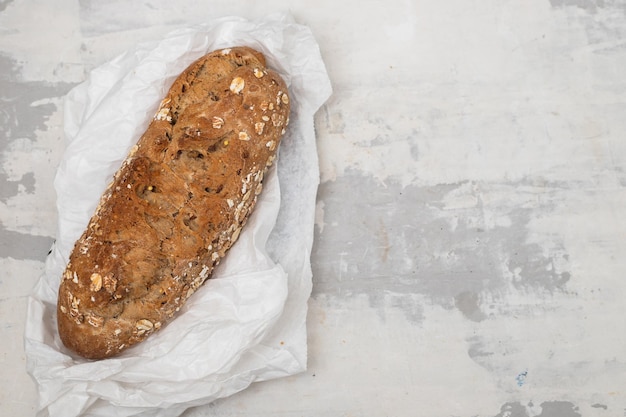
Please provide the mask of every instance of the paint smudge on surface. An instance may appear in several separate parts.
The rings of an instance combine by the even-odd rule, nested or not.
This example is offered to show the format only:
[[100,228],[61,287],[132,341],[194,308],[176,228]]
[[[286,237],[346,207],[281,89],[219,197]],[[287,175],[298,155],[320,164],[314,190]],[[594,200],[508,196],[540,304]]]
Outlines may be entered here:
[[541,403],[541,414],[529,414],[528,408],[519,402],[512,402],[504,404],[501,408],[500,413],[499,413],[493,417],[582,417],[578,411],[578,407],[570,402],[562,401],[550,401]]
[[4,11],[7,7],[7,6],[13,2],[13,0],[0,0],[0,12]]
[[13,4],[13,0],[0,0],[0,12],[4,11],[12,2]]
[[[21,80],[20,75],[21,68],[19,63],[9,56],[0,54],[0,201],[2,212],[8,216],[8,212],[13,211],[12,217],[16,218],[21,215],[17,200],[23,201],[23,197],[34,194],[37,186],[37,178],[34,172],[36,161],[30,159],[36,147],[49,146],[49,144],[36,144],[39,132],[46,132],[48,119],[58,110],[52,99],[64,96],[74,84],[66,83],[53,83]],[[11,228],[0,222],[0,257],[10,257],[16,259],[31,259],[44,260],[53,240],[51,237],[28,233],[24,230]],[[40,149],[38,155],[44,154],[46,150]],[[19,155],[28,160],[21,161]]]
[[[554,188],[536,189],[524,183],[506,185],[470,182],[429,186],[405,186],[389,180],[382,185],[371,177],[352,172],[339,179],[321,184],[317,199],[323,202],[324,212],[334,219],[317,230],[312,257],[314,272],[314,294],[343,294],[368,293],[375,304],[375,295],[387,292],[422,295],[448,308],[456,308],[471,321],[480,322],[492,314],[484,303],[483,292],[495,296],[511,287],[526,291],[552,292],[564,289],[570,277],[567,254],[559,241],[551,242],[549,250],[529,240],[527,226],[539,206],[550,211],[558,198]],[[357,198],[349,198],[355,191],[359,189]],[[345,248],[337,254],[335,247]]]
[[535,417],[582,417],[577,406],[570,402],[564,401],[552,401],[540,403],[542,409],[541,413]]
[[483,320],[487,317],[481,309],[481,302],[479,294],[470,291],[466,291],[459,294],[455,297],[455,305],[458,310],[467,318],[472,321],[479,322]]
[[11,180],[7,179],[7,173],[0,171],[0,181],[4,181],[4,183],[0,189],[0,201],[6,203],[10,198],[18,195],[20,191],[31,194],[35,192],[35,182],[34,173],[30,172],[21,175],[19,179],[15,180]]
[[468,338],[468,343],[469,344],[468,351],[468,356],[472,359],[477,362],[485,361],[496,353],[494,351],[486,349],[486,348],[481,341],[481,339],[476,336]]
[[516,381],[518,386],[521,387],[525,384],[527,376],[528,376],[528,371],[526,370],[524,371],[519,373],[516,377]]
[[512,402],[504,404],[501,408],[500,413],[499,413],[493,417],[529,417],[525,406],[518,402]]
[[556,8],[569,7],[575,7],[587,11],[591,13],[597,13],[598,9],[606,6],[606,0],[550,0],[551,6]]
[[23,259],[30,259],[42,261],[46,258],[54,241],[53,237],[35,235],[13,231],[0,227],[0,257],[4,258]]
[[49,102],[45,103],[45,99],[64,96],[74,84],[64,83],[55,83],[32,81],[23,81],[20,76],[21,64],[9,56],[0,53],[0,94],[2,98],[0,112],[1,117],[0,134],[9,139],[26,138],[32,140],[36,140],[36,131],[47,129],[46,122],[49,116],[56,110],[56,106]]
[[[559,11],[570,24],[580,27],[584,30],[590,49],[596,57],[624,49],[626,46],[623,41],[626,31],[626,27],[623,23],[625,8],[623,0],[550,0],[550,4],[555,11]],[[597,62],[598,68],[603,63]]]

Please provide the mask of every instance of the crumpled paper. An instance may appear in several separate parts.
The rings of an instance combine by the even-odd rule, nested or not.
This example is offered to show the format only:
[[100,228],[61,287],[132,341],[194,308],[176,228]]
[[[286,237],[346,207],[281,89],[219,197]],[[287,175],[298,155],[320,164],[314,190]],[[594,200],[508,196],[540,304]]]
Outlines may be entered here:
[[[65,133],[68,143],[54,182],[58,198],[58,236],[46,263],[45,271],[29,298],[25,343],[28,370],[39,388],[38,416],[179,416],[186,408],[206,404],[244,389],[254,382],[286,376],[306,370],[306,315],[312,275],[309,258],[312,246],[315,200],[319,178],[313,116],[331,94],[331,85],[316,42],[309,28],[295,23],[289,15],[281,14],[254,21],[233,17],[174,31],[158,42],[144,43],[92,71],[87,81],[71,90],[65,105]],[[247,225],[236,244],[203,287],[199,289],[171,323],[141,343],[114,358],[92,362],[71,354],[61,343],[56,326],[57,289],[71,249],[86,226],[101,195],[128,152],[146,128],[175,77],[193,61],[209,51],[236,45],[247,45],[264,52],[269,66],[281,73],[289,87],[292,109],[289,129],[282,142],[277,163],[266,177],[264,190]]]

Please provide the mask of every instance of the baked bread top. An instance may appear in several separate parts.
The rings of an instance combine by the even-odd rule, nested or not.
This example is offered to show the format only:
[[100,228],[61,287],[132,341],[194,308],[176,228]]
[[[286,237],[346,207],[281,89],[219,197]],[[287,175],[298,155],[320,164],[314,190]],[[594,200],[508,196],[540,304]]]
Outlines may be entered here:
[[185,302],[204,282],[237,239],[262,190],[264,175],[275,159],[278,146],[289,121],[290,99],[285,82],[276,72],[266,68],[264,55],[248,47],[234,47],[209,53],[192,64],[175,80],[146,131],[132,149],[103,195],[93,216],[72,252],[60,286],[57,312],[60,337],[66,347],[86,358],[99,359],[115,355],[143,340],[170,320]]

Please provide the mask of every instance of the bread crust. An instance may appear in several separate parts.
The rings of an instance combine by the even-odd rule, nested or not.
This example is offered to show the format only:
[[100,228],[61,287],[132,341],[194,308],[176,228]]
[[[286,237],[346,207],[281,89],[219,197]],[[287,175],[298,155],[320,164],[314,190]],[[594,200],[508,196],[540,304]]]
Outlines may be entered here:
[[113,356],[142,341],[172,319],[183,304],[211,275],[214,269],[237,239],[255,205],[263,186],[264,174],[274,161],[277,149],[289,121],[290,99],[285,83],[277,73],[267,68],[262,54],[248,47],[234,47],[209,53],[193,63],[175,80],[146,131],[132,149],[103,195],[85,231],[75,244],[60,284],[57,308],[58,328],[61,339],[67,348],[88,359],[99,359]]

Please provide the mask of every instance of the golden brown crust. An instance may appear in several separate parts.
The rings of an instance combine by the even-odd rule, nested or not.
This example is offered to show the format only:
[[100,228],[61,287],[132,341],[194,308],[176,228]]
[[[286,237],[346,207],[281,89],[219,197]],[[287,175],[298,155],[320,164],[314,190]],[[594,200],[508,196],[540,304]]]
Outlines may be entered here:
[[274,160],[277,147],[288,123],[290,105],[286,85],[278,74],[266,68],[264,57],[258,52],[246,47],[238,47],[213,52],[197,60],[176,79],[147,130],[127,157],[103,196],[87,228],[74,247],[60,286],[57,311],[59,333],[65,346],[84,357],[94,359],[112,356],[143,340],[171,319],[188,298],[209,276],[239,235],[261,192],[264,173]]

